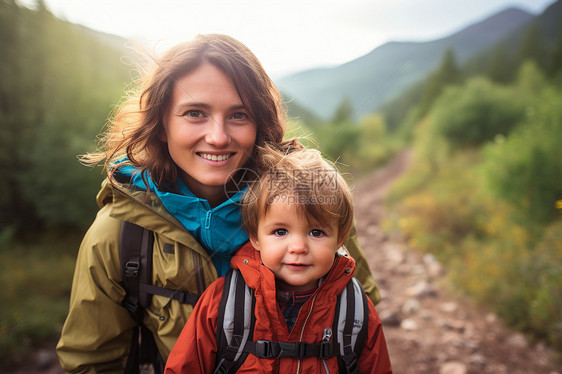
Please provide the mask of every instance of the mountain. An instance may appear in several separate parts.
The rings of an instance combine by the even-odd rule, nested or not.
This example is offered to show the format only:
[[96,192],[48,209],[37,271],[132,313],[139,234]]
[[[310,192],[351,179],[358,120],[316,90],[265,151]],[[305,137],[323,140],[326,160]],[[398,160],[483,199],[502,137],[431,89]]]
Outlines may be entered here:
[[[519,67],[527,59],[532,59],[547,74],[555,74],[557,69],[562,69],[562,53],[557,59],[556,55],[557,51],[562,51],[562,27],[559,20],[562,19],[562,0],[558,0],[545,9],[542,13],[512,32],[489,48],[478,53],[461,66],[463,76],[467,78],[477,76],[486,76],[493,81],[503,84],[513,82],[516,78]],[[428,82],[423,78],[377,109],[378,112],[383,114],[390,129],[394,130],[403,123],[410,110],[420,103]]]
[[[511,33],[498,43],[496,47],[502,47],[510,55],[515,56],[517,53],[520,46],[533,26],[537,26],[537,30],[540,34],[547,46],[551,46],[555,44],[560,36],[562,31],[560,19],[562,19],[562,1],[559,0],[549,6],[539,15],[533,18],[532,22],[530,22],[523,27],[520,27]],[[485,53],[490,51],[484,51]]]
[[286,109],[290,119],[295,120],[299,120],[309,126],[314,127],[322,124],[322,120],[314,114],[309,110],[293,100],[294,101],[285,101]]
[[313,69],[297,73],[281,79],[277,83],[287,100],[293,99],[321,118],[325,119],[330,118],[343,98],[347,96],[351,101],[358,117],[375,110],[413,84],[421,79],[438,66],[445,51],[450,48],[454,51],[457,62],[462,63],[481,52],[489,48],[515,30],[520,28],[535,17],[531,14],[516,8],[509,8],[482,21],[469,26],[450,36],[438,40],[426,42],[389,42],[375,49],[366,55],[337,67]]

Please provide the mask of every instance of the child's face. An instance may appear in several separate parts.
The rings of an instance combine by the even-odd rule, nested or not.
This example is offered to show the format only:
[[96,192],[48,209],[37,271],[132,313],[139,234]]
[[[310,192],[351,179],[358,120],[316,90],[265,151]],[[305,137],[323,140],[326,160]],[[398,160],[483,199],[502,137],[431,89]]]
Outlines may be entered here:
[[275,202],[269,206],[267,214],[259,218],[257,238],[251,238],[252,244],[260,253],[263,264],[271,270],[275,275],[279,286],[285,289],[293,291],[304,291],[312,289],[317,285],[317,281],[329,271],[334,261],[338,246],[338,230],[336,225],[329,226],[313,223],[309,223],[305,216],[297,211],[294,204],[286,202]]

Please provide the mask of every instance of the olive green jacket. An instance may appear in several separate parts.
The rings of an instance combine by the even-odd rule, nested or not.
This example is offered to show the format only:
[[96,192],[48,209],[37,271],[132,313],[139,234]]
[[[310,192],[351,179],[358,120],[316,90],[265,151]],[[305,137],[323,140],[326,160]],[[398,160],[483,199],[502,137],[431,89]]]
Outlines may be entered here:
[[[155,194],[131,189],[124,185],[112,185],[105,180],[97,197],[98,204],[101,208],[83,240],[79,250],[72,287],[69,310],[57,348],[59,359],[64,370],[73,373],[123,373],[136,322],[122,303],[126,293],[122,285],[119,255],[119,240],[122,221],[128,221],[154,231],[153,268],[153,285],[200,294],[217,278],[217,273],[208,253],[163,206]],[[144,314],[143,322],[152,332],[162,357],[167,358],[191,312],[193,307],[162,296],[154,295]],[[357,262],[356,276],[362,283],[368,295],[376,305],[380,298],[378,287],[372,277],[363,254],[358,246],[354,229],[345,245]],[[164,250],[165,244],[171,244],[175,250]]]

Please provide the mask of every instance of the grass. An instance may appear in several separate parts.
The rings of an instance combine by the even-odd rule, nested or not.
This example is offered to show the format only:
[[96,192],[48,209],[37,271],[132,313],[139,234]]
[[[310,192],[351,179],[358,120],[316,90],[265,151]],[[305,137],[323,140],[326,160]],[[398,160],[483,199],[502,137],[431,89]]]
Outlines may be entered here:
[[0,309],[0,362],[27,352],[31,347],[59,334],[67,312],[72,278],[77,250],[82,234],[78,232],[50,232],[24,241],[5,240],[0,243],[0,299],[3,305]]

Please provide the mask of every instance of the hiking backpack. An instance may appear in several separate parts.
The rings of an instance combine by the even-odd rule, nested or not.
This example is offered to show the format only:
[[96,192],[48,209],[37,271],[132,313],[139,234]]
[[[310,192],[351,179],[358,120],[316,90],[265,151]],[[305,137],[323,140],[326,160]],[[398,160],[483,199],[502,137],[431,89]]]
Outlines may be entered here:
[[[253,335],[255,298],[252,289],[247,286],[239,271],[231,269],[227,274],[219,309],[217,332],[217,366],[214,373],[235,373],[240,367],[250,352],[260,358],[287,357],[303,358],[315,356],[325,359],[337,355],[340,373],[358,373],[358,360],[367,334],[368,308],[366,295],[361,285],[355,278],[351,279],[337,299],[336,312],[332,328],[325,329],[322,343],[296,343],[276,342],[261,340],[257,342],[248,339]],[[124,374],[138,374],[144,372],[163,373],[165,363],[160,355],[152,334],[142,323],[143,311],[150,303],[153,294],[175,299],[180,302],[195,305],[198,299],[197,295],[181,290],[169,289],[152,285],[152,256],[154,235],[152,231],[124,220],[122,225],[119,249],[119,254],[123,285],[126,292],[123,304],[138,323],[138,328],[134,330],[130,351]],[[331,343],[332,330],[336,332]]]
[[[319,343],[310,343],[300,342],[294,343],[269,341],[265,340],[252,341],[255,322],[254,310],[255,306],[255,300],[254,291],[245,282],[239,270],[232,269],[227,273],[219,308],[217,327],[217,362],[214,374],[235,373],[242,365],[249,353],[261,358],[295,357],[300,359],[316,356],[324,360],[334,356],[338,358],[339,373],[358,374],[358,360],[365,342],[368,326],[368,304],[365,292],[360,284],[355,278],[351,279],[337,299],[336,312],[332,327],[324,329],[323,340]],[[331,341],[332,331],[335,332]]]
[[151,365],[155,374],[163,373],[165,364],[158,350],[151,331],[142,324],[143,312],[150,304],[153,294],[175,299],[181,303],[195,305],[199,296],[182,290],[159,287],[152,284],[152,267],[154,235],[152,231],[124,220],[121,230],[119,250],[119,255],[123,284],[126,294],[122,304],[137,321],[138,326],[134,331],[129,355],[124,374],[138,374],[147,371]]

